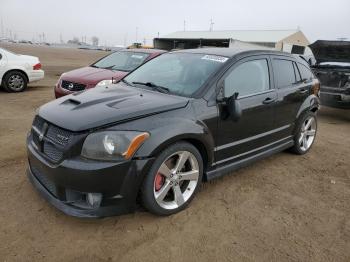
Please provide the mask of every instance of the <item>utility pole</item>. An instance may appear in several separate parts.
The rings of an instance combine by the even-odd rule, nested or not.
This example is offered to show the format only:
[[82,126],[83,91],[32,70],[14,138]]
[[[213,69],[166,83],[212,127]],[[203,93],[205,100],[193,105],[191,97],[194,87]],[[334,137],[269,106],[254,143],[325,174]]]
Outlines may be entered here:
[[186,21],[184,19],[183,26],[183,31],[186,31]]
[[4,37],[4,28],[3,23],[3,19],[1,16],[1,36]]
[[212,19],[210,19],[210,27],[209,31],[213,31],[213,29],[214,23]]
[[127,41],[128,35],[127,32],[124,36],[124,47],[128,46],[127,45]]
[[136,27],[136,32],[135,43],[139,42],[138,41],[138,27]]

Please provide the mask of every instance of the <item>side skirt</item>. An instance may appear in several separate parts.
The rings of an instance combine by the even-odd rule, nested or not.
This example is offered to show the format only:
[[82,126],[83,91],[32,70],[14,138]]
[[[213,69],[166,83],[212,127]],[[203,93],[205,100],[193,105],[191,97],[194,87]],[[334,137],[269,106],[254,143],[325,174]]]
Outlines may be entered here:
[[277,146],[256,154],[256,155],[251,156],[241,160],[222,166],[216,168],[207,172],[206,173],[206,181],[209,181],[222,176],[228,173],[243,167],[250,165],[251,163],[256,161],[270,156],[285,150],[293,146],[294,142],[291,138],[291,140]]

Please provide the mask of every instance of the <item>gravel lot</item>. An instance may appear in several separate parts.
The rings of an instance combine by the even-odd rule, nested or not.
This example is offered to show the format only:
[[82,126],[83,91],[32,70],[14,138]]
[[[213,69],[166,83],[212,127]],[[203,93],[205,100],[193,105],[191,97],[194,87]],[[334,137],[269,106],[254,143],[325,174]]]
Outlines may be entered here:
[[88,64],[103,56],[106,52],[17,45],[9,45],[8,49],[25,54],[31,54],[39,57],[46,73],[45,80],[31,84],[27,91],[17,94],[0,93],[0,226],[0,261],[171,261],[350,261],[350,111],[333,109],[324,107],[319,113],[319,132],[311,152],[303,157],[284,152],[256,163],[233,174],[203,185],[202,189],[187,210],[170,217],[156,217],[146,212],[141,212],[117,217],[90,220],[68,217],[45,202],[32,187],[25,174],[26,164],[25,139],[37,107],[53,99],[53,86],[62,72]]

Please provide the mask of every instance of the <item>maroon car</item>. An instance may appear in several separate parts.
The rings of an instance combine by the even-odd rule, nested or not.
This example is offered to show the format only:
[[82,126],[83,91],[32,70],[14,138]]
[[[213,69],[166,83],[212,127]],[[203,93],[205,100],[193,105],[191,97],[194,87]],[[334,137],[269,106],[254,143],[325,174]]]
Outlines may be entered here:
[[123,49],[108,55],[89,66],[70,71],[62,74],[55,87],[55,97],[58,98],[75,92],[80,91],[98,86],[105,86],[119,80],[136,68],[147,61],[156,57],[165,52],[164,50],[150,49]]

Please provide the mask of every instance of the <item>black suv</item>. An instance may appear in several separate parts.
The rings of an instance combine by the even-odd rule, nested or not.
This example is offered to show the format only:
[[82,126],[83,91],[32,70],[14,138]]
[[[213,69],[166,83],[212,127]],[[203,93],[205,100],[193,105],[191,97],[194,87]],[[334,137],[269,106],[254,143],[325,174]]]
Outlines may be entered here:
[[141,203],[150,212],[160,215],[169,215],[184,209],[193,198],[203,181],[210,180],[257,160],[288,148],[298,154],[304,154],[310,149],[315,139],[317,127],[316,112],[319,107],[319,83],[304,60],[285,53],[270,51],[242,51],[226,48],[201,49],[177,51],[161,55],[141,66],[117,84],[67,96],[42,106],[38,111],[27,139],[29,166],[28,175],[33,184],[49,202],[67,214],[82,217],[99,217],[131,212]]

